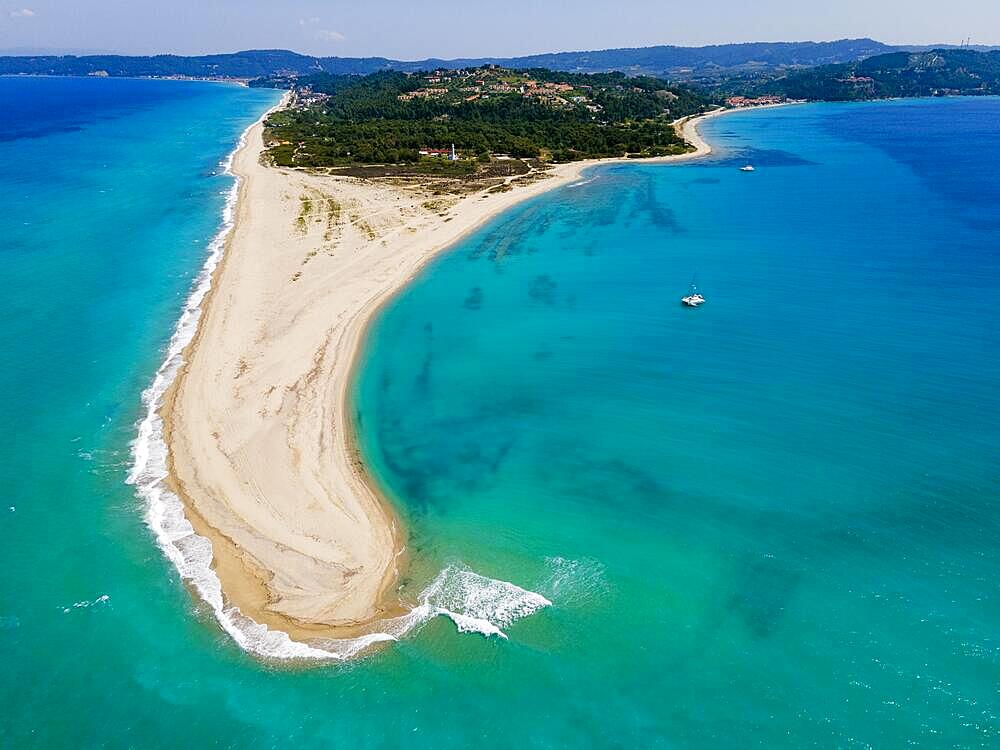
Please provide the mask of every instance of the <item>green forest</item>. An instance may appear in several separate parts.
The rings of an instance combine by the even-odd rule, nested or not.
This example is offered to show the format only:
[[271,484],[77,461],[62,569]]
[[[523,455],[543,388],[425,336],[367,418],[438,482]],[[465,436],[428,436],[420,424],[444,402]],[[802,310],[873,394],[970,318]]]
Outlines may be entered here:
[[571,74],[538,69],[522,71],[495,68],[413,74],[388,71],[361,76],[318,74],[289,80],[278,77],[259,81],[256,85],[293,86],[302,105],[275,113],[267,122],[268,153],[278,166],[326,167],[359,164],[394,164],[427,161],[421,149],[449,149],[453,143],[462,158],[486,161],[496,154],[558,162],[609,156],[656,156],[682,152],[688,147],[673,129],[672,120],[707,109],[706,98],[652,77],[630,78],[621,73]]
[[1000,51],[981,52],[969,49],[937,49],[923,52],[893,52],[846,64],[828,65],[800,70],[776,77],[763,77],[755,79],[733,78],[720,87],[721,92],[752,95],[769,94],[816,101],[844,101],[907,97],[962,95],[1000,95]]

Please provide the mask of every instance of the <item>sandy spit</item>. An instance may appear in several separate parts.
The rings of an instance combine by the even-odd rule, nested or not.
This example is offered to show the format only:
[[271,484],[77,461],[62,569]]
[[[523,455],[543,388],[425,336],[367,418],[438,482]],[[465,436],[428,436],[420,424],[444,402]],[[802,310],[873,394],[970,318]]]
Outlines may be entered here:
[[[168,452],[168,485],[181,498],[189,522],[212,544],[213,564],[228,606],[235,605],[245,616],[300,641],[346,637],[369,631],[374,622],[407,610],[395,595],[406,539],[393,510],[369,480],[354,443],[347,399],[354,363],[369,322],[378,309],[438,253],[498,213],[526,199],[579,179],[582,171],[607,159],[559,165],[533,181],[515,181],[507,192],[478,192],[463,196],[433,195],[432,188],[314,174],[262,165],[263,125],[260,121],[246,132],[243,145],[233,157],[232,171],[241,179],[234,224],[202,309],[197,334],[184,353],[184,363],[160,407]],[[646,161],[673,162],[704,156],[712,150],[697,131],[697,123],[714,113],[676,123],[695,150],[683,155]]]

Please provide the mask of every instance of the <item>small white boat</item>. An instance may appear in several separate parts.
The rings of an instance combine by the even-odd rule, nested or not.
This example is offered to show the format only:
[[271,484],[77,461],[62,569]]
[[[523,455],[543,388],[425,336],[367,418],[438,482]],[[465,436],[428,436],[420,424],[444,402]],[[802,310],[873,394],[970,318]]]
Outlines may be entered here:
[[745,172],[751,172],[755,171],[755,168],[750,164],[740,167],[740,171]]
[[706,301],[702,294],[697,291],[697,287],[692,282],[690,291],[688,295],[681,298],[682,304],[691,307],[697,307]]

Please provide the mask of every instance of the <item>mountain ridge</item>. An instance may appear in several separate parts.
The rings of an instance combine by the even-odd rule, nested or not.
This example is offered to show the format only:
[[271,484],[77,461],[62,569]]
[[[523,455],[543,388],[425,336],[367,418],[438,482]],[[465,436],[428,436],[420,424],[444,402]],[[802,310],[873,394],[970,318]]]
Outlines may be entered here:
[[0,56],[0,74],[146,76],[179,76],[247,79],[276,74],[303,75],[318,72],[346,74],[362,74],[386,70],[409,72],[439,68],[460,68],[493,64],[514,68],[545,68],[568,72],[600,72],[619,71],[632,74],[667,75],[680,79],[706,71],[771,70],[851,62],[901,49],[867,38],[816,42],[753,42],[695,47],[668,45],[547,53],[514,57],[436,58],[408,61],[379,57],[324,57],[304,55],[287,50],[268,49],[195,56],[168,55],[136,56],[108,55],[66,55]]

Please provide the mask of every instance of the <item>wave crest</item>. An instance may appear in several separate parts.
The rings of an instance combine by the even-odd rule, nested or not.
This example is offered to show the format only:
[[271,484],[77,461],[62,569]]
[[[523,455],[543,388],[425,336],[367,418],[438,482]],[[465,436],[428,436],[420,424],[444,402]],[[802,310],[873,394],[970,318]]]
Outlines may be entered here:
[[502,628],[508,627],[516,620],[529,616],[538,610],[551,605],[550,601],[542,595],[508,582],[486,577],[467,569],[450,566],[445,568],[421,594],[421,604],[432,608],[434,613],[449,617],[455,624],[460,632],[477,632],[488,637],[494,635],[508,639]]

